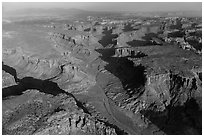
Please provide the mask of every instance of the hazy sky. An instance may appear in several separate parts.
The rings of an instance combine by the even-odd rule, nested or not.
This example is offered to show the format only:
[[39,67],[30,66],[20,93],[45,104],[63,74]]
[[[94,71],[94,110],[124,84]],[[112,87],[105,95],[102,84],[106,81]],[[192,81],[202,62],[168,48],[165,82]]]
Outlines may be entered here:
[[202,3],[200,2],[95,2],[97,3],[91,2],[65,2],[61,2],[57,3],[51,2],[27,2],[29,3],[21,2],[16,3],[14,2],[3,2],[3,11],[8,11],[20,9],[29,8],[75,8],[93,11],[171,11],[188,10],[192,10],[201,11],[202,9]]

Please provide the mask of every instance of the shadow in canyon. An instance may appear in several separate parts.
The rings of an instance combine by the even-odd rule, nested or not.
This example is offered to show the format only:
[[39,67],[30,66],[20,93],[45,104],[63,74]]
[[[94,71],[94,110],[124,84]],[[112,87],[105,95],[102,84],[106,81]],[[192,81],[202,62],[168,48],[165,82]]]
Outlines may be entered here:
[[[18,85],[7,87],[2,89],[2,99],[5,100],[12,96],[17,96],[21,95],[27,90],[35,89],[40,91],[41,92],[46,94],[50,94],[54,96],[56,96],[59,94],[64,94],[68,96],[73,97],[76,102],[77,106],[82,109],[83,109],[84,112],[90,115],[92,115],[86,107],[84,107],[83,102],[80,102],[74,95],[63,90],[59,88],[58,84],[54,82],[47,80],[42,80],[31,77],[25,77],[21,79],[19,79]],[[98,119],[100,121],[105,123],[105,125],[109,126],[115,129],[116,133],[120,135],[127,134],[127,133],[119,128],[115,125],[111,124],[108,122]],[[7,66],[8,67],[4,67],[4,71],[16,77],[16,71],[14,68]]]
[[[132,61],[128,60],[128,57],[112,57],[115,53],[116,48],[107,48],[109,44],[115,45],[117,44],[117,40],[114,39],[118,37],[114,34],[112,34],[112,30],[109,30],[105,29],[103,33],[104,34],[105,34],[99,42],[105,48],[103,49],[96,49],[97,52],[101,54],[100,58],[104,61],[108,63],[109,64],[105,66],[105,69],[111,73],[115,76],[121,81],[122,85],[125,90],[128,89],[127,92],[130,98],[131,97],[136,94],[141,94],[144,92],[143,88],[145,84],[146,80],[145,69],[146,68],[140,65],[138,66],[134,66],[134,64]],[[135,57],[139,58],[146,55],[142,54],[139,54],[135,56]],[[128,24],[126,29],[131,29],[131,24]],[[136,90],[139,89],[141,90]]]
[[[175,134],[202,134],[202,111],[199,107],[195,99],[191,98],[182,106],[173,106],[169,105],[163,112],[157,112],[153,110],[150,109],[141,111],[142,116],[143,115],[150,121],[166,134],[172,135]],[[130,97],[135,96],[136,94],[137,97],[143,94],[146,81],[146,76],[145,67],[141,65],[135,66],[133,62],[127,59],[129,58],[125,57],[112,57],[115,53],[115,48],[106,48],[107,43],[106,45],[103,45],[105,49],[96,49],[97,52],[101,54],[100,58],[106,62],[108,63],[105,67],[106,71],[107,70],[115,76],[120,80],[123,86],[123,88],[129,96]],[[136,45],[143,46],[147,45],[151,39],[151,37],[156,37],[156,34],[149,34],[144,36],[144,41],[136,40],[134,40],[128,43],[129,45],[134,46]],[[140,56],[137,57],[140,58]],[[129,90],[126,89],[131,89]]]
[[[138,66],[134,66],[134,64],[132,61],[128,60],[128,57],[112,57],[115,53],[116,48],[107,48],[109,44],[110,44],[116,45],[117,43],[118,42],[114,40],[117,36],[114,35],[116,34],[112,34],[112,30],[109,30],[105,29],[103,33],[104,34],[105,34],[99,42],[105,48],[103,49],[96,49],[97,52],[101,54],[100,58],[104,61],[108,63],[104,68],[115,76],[121,81],[122,85],[125,90],[128,89],[127,92],[130,98],[131,97],[136,94],[141,94],[144,92],[143,88],[146,82],[145,67],[140,65]],[[143,54],[138,54],[134,57],[139,58],[145,56],[147,56]],[[131,24],[128,24],[126,29],[131,29]],[[112,42],[115,41],[114,43]],[[139,89],[141,90],[136,90]]]
[[[131,97],[136,94],[138,95],[143,93],[143,88],[146,82],[146,80],[145,67],[141,65],[135,66],[134,67],[134,63],[132,61],[128,60],[128,57],[112,57],[115,53],[115,48],[108,48],[104,49],[96,49],[97,52],[101,54],[100,58],[104,61],[108,63],[105,67],[105,69],[111,73],[118,78],[121,82],[124,89],[130,97]],[[138,55],[134,57],[139,58],[145,56],[144,54],[138,54]],[[136,90],[139,89],[141,90]]]
[[197,50],[202,51],[202,43],[200,43],[196,40],[187,40],[187,42],[191,45]]
[[[202,134],[202,111],[199,107],[195,99],[191,98],[182,106],[170,106],[172,105],[167,106],[167,109],[162,112],[157,112],[153,110],[149,109],[150,110],[141,111],[141,114],[145,116],[145,118],[152,122],[155,125],[166,134],[170,135],[174,135],[195,134]],[[144,88],[146,81],[145,67],[141,65],[136,66],[135,67],[133,62],[127,59],[129,58],[125,57],[103,57],[103,54],[107,55],[111,55],[114,53],[112,49],[101,49],[97,51],[102,54],[101,59],[109,63],[105,66],[105,69],[112,73],[115,76],[121,81],[123,88],[128,96],[130,97],[135,96],[133,97],[138,97],[143,94],[145,90]]]
[[119,36],[116,34],[112,34],[112,29],[108,30],[108,28],[105,28],[102,34],[104,34],[104,35],[100,41],[99,39],[99,43],[105,47],[109,45],[109,44],[116,45],[117,44],[117,40],[115,39]]
[[126,43],[132,47],[144,46],[148,46],[152,43],[146,41],[140,40],[133,40]]
[[8,73],[14,77],[16,83],[19,82],[20,79],[17,78],[17,73],[15,69],[9,66],[4,64],[4,62],[2,62],[2,70]]
[[178,37],[183,38],[185,36],[185,32],[183,31],[182,31],[178,30],[180,31],[176,31],[174,32],[168,33],[168,37],[177,38]]
[[148,34],[144,34],[146,35],[142,37],[142,40],[135,40],[129,41],[126,43],[132,47],[148,46],[153,45],[151,46],[156,45],[162,45],[164,43],[158,36],[158,34],[154,33],[146,33]]
[[106,71],[107,70],[120,79],[121,82],[124,90],[126,90],[126,94],[128,94],[130,98],[131,97],[134,95],[140,96],[138,95],[140,95],[144,92],[143,88],[146,82],[145,67],[141,65],[136,66],[135,67],[133,62],[128,60],[126,57],[118,57],[114,58],[110,58],[109,64],[105,66]]
[[124,32],[126,32],[135,31],[139,29],[139,26],[138,28],[134,28],[131,23],[129,23],[125,25],[123,31]]
[[172,135],[178,135],[197,134],[202,134],[202,111],[194,98],[190,98],[192,99],[187,100],[185,104],[182,106],[173,106],[169,105],[163,112],[156,112],[152,110],[144,110],[140,112],[142,114],[154,124],[161,129],[159,130],[161,130],[167,134]]
[[8,87],[2,89],[2,98],[3,100],[7,99],[11,96],[16,96],[21,95],[27,90],[35,89],[46,94],[50,94],[54,96],[56,96],[59,94],[64,94],[73,97],[79,107],[83,109],[84,112],[90,114],[86,108],[83,105],[80,101],[78,101],[74,95],[63,90],[59,88],[58,84],[54,82],[47,80],[42,80],[31,77],[25,77],[21,79],[18,79],[16,74],[17,74],[15,69],[11,67],[4,64],[3,65],[3,70],[12,75],[15,79],[19,80],[18,81],[17,85],[12,86]]

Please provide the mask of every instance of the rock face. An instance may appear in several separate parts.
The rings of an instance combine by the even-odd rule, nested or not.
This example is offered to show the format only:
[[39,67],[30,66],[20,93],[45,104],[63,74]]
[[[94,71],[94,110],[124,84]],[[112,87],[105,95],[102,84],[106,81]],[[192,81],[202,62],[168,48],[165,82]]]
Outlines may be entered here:
[[[166,29],[172,30],[172,27],[178,29],[183,34],[180,29],[181,25],[173,22],[173,26],[165,28],[165,23],[160,22],[168,22],[167,18],[139,19],[117,20],[102,18],[98,20],[92,19],[87,22],[77,22],[68,24],[52,23],[51,27],[44,27],[51,24],[43,25],[37,23],[33,33],[40,31],[46,32],[47,36],[46,38],[52,42],[52,50],[59,54],[56,56],[51,54],[45,57],[40,57],[24,49],[25,44],[21,42],[19,47],[3,49],[2,78],[2,95],[3,99],[2,104],[2,128],[3,134],[13,135],[32,134],[40,135],[53,134],[73,135],[80,134],[108,135],[123,134],[202,134],[202,72],[202,57],[191,50],[184,50],[177,45],[166,42],[160,36],[164,36]],[[29,28],[34,26],[31,21],[30,26],[23,26]]]
[[[43,94],[36,90],[27,90],[24,94],[16,98],[14,98],[8,101],[5,101],[6,107],[3,107],[3,134],[22,135],[22,134],[51,135],[60,134],[65,135],[87,134],[112,135],[116,134],[115,129],[105,125],[105,123],[99,121],[93,117],[89,114],[85,113],[80,107],[78,107],[76,102],[73,97],[62,94],[54,97],[50,95]],[[26,99],[22,102],[17,102],[13,103],[13,101],[17,101],[19,99]]]
[[[57,83],[59,83],[59,86],[63,89],[69,90],[69,88],[78,88],[78,90],[88,88],[92,82],[93,85],[94,83],[94,79],[87,75],[82,71],[74,64],[73,65],[71,61],[66,60],[50,59],[51,60],[40,59],[32,57],[30,57],[17,50],[14,50],[13,53],[6,55],[7,59],[7,64],[9,64],[13,67],[16,68],[17,74],[18,72],[17,77],[21,79],[25,77],[31,77],[43,80],[51,80]],[[70,83],[68,87],[67,83]]]
[[[110,55],[110,58],[103,59],[108,62],[108,65],[104,68],[113,74],[107,74],[106,79],[101,85],[104,89],[107,96],[113,100],[119,107],[132,112],[135,114],[141,114],[144,118],[144,122],[143,127],[151,125],[151,122],[156,125],[167,134],[200,134],[202,125],[199,121],[201,120],[201,110],[202,80],[198,77],[201,73],[201,66],[200,62],[201,58],[192,52],[185,52],[177,47],[167,46],[139,46],[134,48],[124,47],[114,49],[113,55],[107,54],[103,52],[111,52],[111,50],[106,49],[102,52],[104,56]],[[130,49],[138,53],[137,56],[131,56],[127,50]],[[195,117],[191,114],[189,115],[190,110],[192,113],[193,106],[198,109],[193,110],[196,112]],[[178,131],[174,132],[176,129],[176,124],[186,128],[178,128]],[[141,134],[144,133],[149,134],[145,128],[144,129]],[[143,123],[138,121],[137,123]],[[188,128],[188,131],[184,130]]]

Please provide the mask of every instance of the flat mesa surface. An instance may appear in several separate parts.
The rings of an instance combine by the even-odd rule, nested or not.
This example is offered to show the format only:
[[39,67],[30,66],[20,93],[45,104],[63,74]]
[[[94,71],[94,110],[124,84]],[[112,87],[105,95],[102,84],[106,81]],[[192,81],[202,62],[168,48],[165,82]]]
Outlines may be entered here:
[[10,49],[18,47],[20,47],[25,51],[32,54],[33,55],[35,55],[39,57],[45,57],[52,54],[55,55],[59,54],[54,48],[54,44],[48,36],[48,33],[49,31],[42,27],[40,27],[35,24],[22,25],[20,24],[10,23],[12,24],[4,24],[3,27],[3,34],[2,48],[5,49]]
[[183,50],[177,46],[173,45],[168,45],[164,46],[147,46],[134,48],[137,50],[147,55],[147,56],[144,57],[139,59],[137,58],[131,58],[136,64],[139,63],[140,63],[145,66],[146,66],[147,70],[147,74],[152,75],[159,74],[163,74],[168,73],[168,70],[171,69],[172,71],[180,73],[182,75],[187,76],[192,75],[188,72],[193,69],[201,69],[202,65],[201,61],[202,59],[202,57],[200,55],[196,54],[192,51]]

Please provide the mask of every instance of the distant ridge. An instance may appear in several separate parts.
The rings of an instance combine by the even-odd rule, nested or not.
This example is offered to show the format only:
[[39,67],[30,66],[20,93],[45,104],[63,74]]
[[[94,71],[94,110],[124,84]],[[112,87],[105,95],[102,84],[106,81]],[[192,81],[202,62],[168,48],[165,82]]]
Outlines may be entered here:
[[189,11],[185,10],[187,11],[162,11],[146,12],[131,12],[127,13],[129,12],[126,13],[130,15],[141,16],[149,16],[147,17],[153,16],[168,17],[172,16],[185,17],[202,17],[202,11]]
[[23,9],[11,11],[3,12],[3,15],[6,16],[34,16],[49,15],[53,15],[53,16],[57,15],[61,15],[68,14],[68,13],[77,14],[84,13],[85,11],[77,9],[71,8],[73,9],[66,9],[58,8],[46,9],[38,8],[35,8],[31,9]]
[[202,12],[200,11],[163,11],[145,12],[140,11],[136,12],[120,11],[115,12],[109,11],[91,11],[79,9],[73,8],[69,9],[59,8],[46,9],[38,8],[34,8],[32,9],[23,9],[11,11],[3,11],[3,17],[11,17],[26,16],[30,16],[28,17],[35,16],[63,16],[70,15],[74,16],[79,15],[101,15],[106,15],[108,16],[110,14],[114,15],[114,14],[118,15],[127,16],[134,16],[151,17],[157,16],[164,17],[174,16],[183,17],[202,17]]

